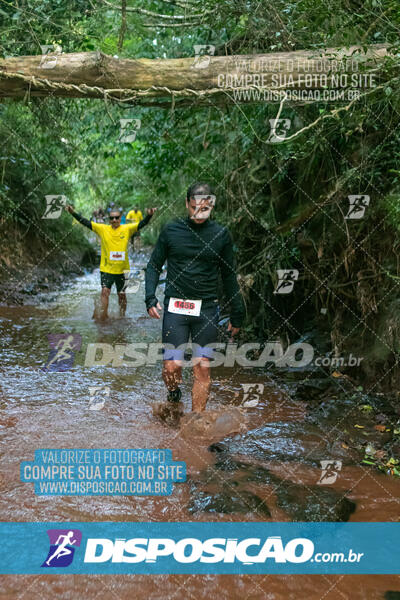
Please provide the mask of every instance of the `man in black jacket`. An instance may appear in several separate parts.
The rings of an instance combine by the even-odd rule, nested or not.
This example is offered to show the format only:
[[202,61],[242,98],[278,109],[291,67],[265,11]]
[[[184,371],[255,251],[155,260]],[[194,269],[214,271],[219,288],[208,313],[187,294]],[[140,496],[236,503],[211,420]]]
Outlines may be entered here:
[[180,381],[184,347],[191,337],[193,348],[193,366],[194,380],[192,392],[192,410],[198,412],[205,410],[210,388],[210,359],[212,355],[211,345],[216,342],[219,311],[217,290],[219,273],[221,274],[225,294],[230,304],[230,322],[228,328],[232,336],[238,334],[244,315],[243,304],[234,267],[233,244],[228,230],[209,218],[216,199],[209,183],[194,183],[187,192],[186,206],[188,214],[187,218],[178,218],[165,226],[159,237],[146,269],[146,306],[150,317],[160,319],[161,307],[155,294],[163,264],[167,259],[168,265],[165,294],[162,339],[164,345],[163,378],[169,392],[168,401],[177,402],[181,399]]

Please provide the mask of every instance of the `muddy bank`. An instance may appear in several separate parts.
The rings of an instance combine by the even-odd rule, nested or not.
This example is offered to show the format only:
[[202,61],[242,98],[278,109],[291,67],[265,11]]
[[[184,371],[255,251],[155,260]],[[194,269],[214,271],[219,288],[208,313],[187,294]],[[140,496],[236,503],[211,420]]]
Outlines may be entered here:
[[[288,401],[303,404],[303,416],[294,420],[274,420],[280,415],[271,411],[266,422],[260,423],[257,414],[263,407],[263,399],[255,406],[244,412],[240,419],[242,427],[239,431],[233,409],[226,408],[219,418],[224,417],[224,422],[218,430],[218,419],[214,414],[193,417],[186,415],[181,421],[182,436],[194,440],[203,428],[209,439],[214,427],[220,432],[220,439],[207,447],[215,462],[190,478],[190,499],[187,509],[193,514],[203,513],[235,516],[244,515],[248,519],[308,521],[348,521],[356,510],[358,499],[354,492],[355,472],[361,481],[389,475],[395,485],[400,474],[398,468],[400,456],[400,413],[396,395],[365,394],[344,377],[321,378],[312,374],[286,373],[272,383],[284,390]],[[225,431],[227,426],[231,428],[229,436]]]
[[82,275],[87,271],[93,269],[98,263],[98,250],[90,244],[86,237],[82,236],[78,244],[74,236],[72,243],[67,239],[61,238],[61,243],[56,243],[50,239],[43,239],[29,233],[25,234],[19,229],[6,229],[2,227],[0,231],[0,303],[10,305],[22,305],[30,302],[31,298],[41,292],[62,290],[66,283],[74,277]]
[[380,392],[378,387],[374,390],[364,382],[363,386],[353,379],[336,371],[329,378],[308,377],[287,383],[288,393],[295,395],[297,399],[301,399],[307,406],[307,422],[313,425],[317,424],[326,432],[330,432],[331,448],[333,452],[339,448],[351,453],[361,464],[375,468],[390,475],[400,476],[399,466],[400,462],[400,396],[398,391]]
[[390,475],[400,476],[399,466],[400,460],[400,400],[398,392],[384,393],[377,391],[367,393],[361,385],[356,387],[353,380],[336,372],[331,378],[321,379],[307,379],[292,387],[295,391],[297,398],[302,398],[307,404],[307,422],[312,425],[317,424],[325,432],[329,432],[330,450],[332,454],[344,452],[350,454],[367,467],[373,467]]

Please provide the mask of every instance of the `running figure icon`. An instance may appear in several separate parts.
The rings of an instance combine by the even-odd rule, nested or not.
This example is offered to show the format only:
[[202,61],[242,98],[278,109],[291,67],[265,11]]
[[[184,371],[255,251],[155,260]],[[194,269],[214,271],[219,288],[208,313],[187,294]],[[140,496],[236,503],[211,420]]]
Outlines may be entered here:
[[370,200],[370,195],[348,195],[349,203],[349,209],[345,219],[359,219],[363,218],[367,207],[369,206]]
[[[60,558],[66,555],[72,554],[72,551],[66,546],[76,544],[77,540],[72,539],[74,534],[73,531],[69,531],[67,535],[60,535],[57,540],[56,543],[58,546],[56,550],[50,558],[46,562],[47,565],[50,566],[50,562],[55,558]],[[61,538],[64,540],[60,543]]]
[[41,566],[47,568],[61,568],[69,566],[72,562],[74,558],[74,554],[76,550],[80,546],[82,539],[82,532],[77,529],[51,529],[46,531],[49,537],[50,547],[46,559]]
[[274,294],[286,294],[290,293],[293,289],[295,281],[297,281],[299,274],[298,270],[294,269],[286,269],[282,270],[277,270],[278,282]]
[[51,364],[59,362],[65,360],[69,360],[71,357],[71,352],[67,351],[74,351],[74,335],[70,335],[65,339],[61,339],[57,342],[56,346],[57,352],[49,363],[48,362],[47,368],[49,368]]
[[50,347],[49,355],[46,363],[42,369],[44,371],[65,371],[70,369],[73,365],[75,357],[75,353],[80,350],[82,339],[79,334],[49,334],[48,336]]

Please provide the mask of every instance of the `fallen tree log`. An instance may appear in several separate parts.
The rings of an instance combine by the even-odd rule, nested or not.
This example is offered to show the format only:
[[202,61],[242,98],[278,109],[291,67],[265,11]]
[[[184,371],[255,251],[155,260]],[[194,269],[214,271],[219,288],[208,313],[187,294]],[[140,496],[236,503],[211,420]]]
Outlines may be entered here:
[[[27,96],[52,96],[70,98],[104,98],[147,105],[159,100],[178,103],[186,100],[202,103],[217,100],[224,103],[237,100],[239,91],[283,91],[287,89],[300,90],[310,89],[362,87],[362,78],[378,76],[385,59],[389,54],[386,45],[375,45],[364,50],[356,46],[345,49],[328,49],[324,51],[301,51],[256,55],[222,56],[206,56],[191,58],[163,59],[122,59],[108,56],[100,52],[75,53],[69,54],[57,53],[35,56],[23,56],[0,59],[0,98],[21,98]],[[352,76],[359,78],[354,86]]]

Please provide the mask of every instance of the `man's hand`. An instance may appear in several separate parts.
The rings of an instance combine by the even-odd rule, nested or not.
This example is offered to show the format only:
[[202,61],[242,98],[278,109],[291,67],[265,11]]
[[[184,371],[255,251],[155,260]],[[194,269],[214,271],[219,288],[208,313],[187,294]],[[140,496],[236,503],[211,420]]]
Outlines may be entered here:
[[231,339],[239,333],[240,329],[239,327],[233,327],[231,323],[229,321],[227,330],[231,333]]
[[71,214],[74,212],[74,207],[72,205],[68,204],[65,207],[64,206],[65,210]]
[[158,311],[161,311],[162,309],[162,308],[159,302],[157,302],[157,305],[150,308],[148,311],[149,316],[152,318],[160,319],[160,315]]
[[148,208],[147,211],[147,215],[153,216],[157,209],[158,208]]

